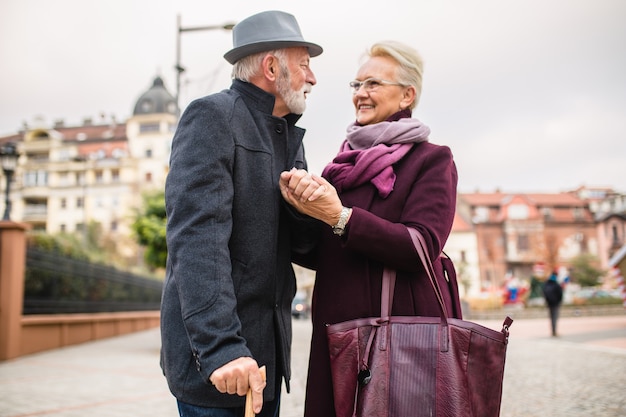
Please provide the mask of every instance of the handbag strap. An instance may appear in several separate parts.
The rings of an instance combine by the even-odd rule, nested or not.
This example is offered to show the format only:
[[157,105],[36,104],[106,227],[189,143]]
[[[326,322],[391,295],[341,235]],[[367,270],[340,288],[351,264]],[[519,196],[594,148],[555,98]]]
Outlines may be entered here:
[[435,275],[433,264],[428,253],[425,240],[422,234],[417,230],[413,228],[407,228],[420,258],[428,276],[432,287],[438,300],[441,314],[441,317],[447,320],[447,315],[443,299],[443,294]]
[[391,316],[392,307],[395,288],[396,276],[396,271],[397,270],[385,267],[383,273],[382,283],[381,302],[381,318]]
[[[436,278],[432,262],[426,248],[426,244],[424,238],[420,232],[413,228],[407,227],[407,229],[426,273],[437,298],[440,310],[440,315],[444,323],[447,324],[447,315],[441,290]],[[381,318],[390,317],[391,315],[396,276],[396,270],[384,267],[383,276],[381,298]]]

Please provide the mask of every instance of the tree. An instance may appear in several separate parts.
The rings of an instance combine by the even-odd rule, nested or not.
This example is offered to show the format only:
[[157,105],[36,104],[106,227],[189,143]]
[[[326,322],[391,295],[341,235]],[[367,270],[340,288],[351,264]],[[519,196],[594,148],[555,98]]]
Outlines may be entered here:
[[50,252],[54,252],[68,257],[74,259],[87,260],[91,260],[90,254],[86,245],[81,238],[73,234],[60,233],[55,235],[50,235],[43,232],[33,232],[29,234],[28,245]]
[[604,275],[604,271],[596,267],[598,261],[596,257],[590,254],[586,253],[577,256],[571,260],[571,277],[572,281],[578,283],[583,287],[588,286],[595,286],[599,284],[599,278]]
[[165,196],[162,190],[157,192],[143,194],[144,208],[144,213],[137,213],[135,220],[132,225],[133,230],[136,235],[138,243],[146,248],[144,255],[145,262],[150,266],[156,268],[164,268],[166,263],[167,254],[166,235],[166,223]]

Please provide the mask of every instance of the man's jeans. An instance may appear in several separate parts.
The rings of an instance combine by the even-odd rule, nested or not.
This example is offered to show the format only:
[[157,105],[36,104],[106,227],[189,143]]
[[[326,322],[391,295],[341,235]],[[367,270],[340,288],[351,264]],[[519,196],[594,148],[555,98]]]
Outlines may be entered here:
[[[244,407],[234,408],[209,408],[191,405],[177,400],[180,417],[244,417]],[[264,403],[261,413],[256,416],[261,417],[279,417],[280,393],[278,389],[276,397],[273,401]]]

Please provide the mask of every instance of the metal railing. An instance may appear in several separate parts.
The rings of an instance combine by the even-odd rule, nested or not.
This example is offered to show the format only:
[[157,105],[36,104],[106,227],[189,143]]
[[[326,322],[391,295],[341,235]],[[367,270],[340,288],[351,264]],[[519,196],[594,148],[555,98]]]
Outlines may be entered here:
[[23,314],[52,314],[155,310],[159,310],[162,288],[162,282],[156,279],[142,277],[107,266],[66,257],[61,254],[32,247],[27,249],[26,262],[24,300]]

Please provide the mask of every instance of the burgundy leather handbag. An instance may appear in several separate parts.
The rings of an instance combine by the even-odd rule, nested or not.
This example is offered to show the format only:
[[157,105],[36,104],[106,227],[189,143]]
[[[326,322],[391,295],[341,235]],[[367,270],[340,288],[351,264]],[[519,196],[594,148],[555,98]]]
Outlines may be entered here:
[[497,417],[500,411],[506,351],[510,326],[513,320],[506,316],[501,332],[467,321],[447,317],[440,289],[422,236],[416,229],[408,228],[440,304],[440,317],[390,316],[396,275],[394,270],[384,269],[380,317],[360,318],[327,326],[336,415],[343,417]]

